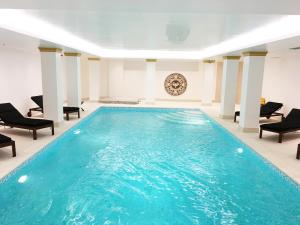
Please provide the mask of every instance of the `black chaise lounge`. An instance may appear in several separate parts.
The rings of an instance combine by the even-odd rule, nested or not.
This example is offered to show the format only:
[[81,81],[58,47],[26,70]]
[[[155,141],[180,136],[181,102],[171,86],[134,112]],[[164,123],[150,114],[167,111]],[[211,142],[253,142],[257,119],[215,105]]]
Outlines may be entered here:
[[[36,111],[44,113],[43,112],[43,96],[41,95],[37,95],[39,96],[32,96],[31,98],[39,107],[34,108],[30,108],[28,114],[27,114],[30,118],[32,114],[32,111]],[[74,107],[64,106],[63,109],[63,113],[66,114],[66,119],[69,120],[69,114],[76,113],[77,113],[79,119],[80,117],[80,108],[78,107]]]
[[278,142],[282,144],[283,134],[300,130],[300,109],[295,109],[294,107],[287,116],[286,118],[285,118],[280,122],[275,123],[263,124],[260,126],[260,132],[259,137],[262,138],[262,134],[264,130],[276,133],[280,134],[279,135]]
[[36,140],[37,138],[37,130],[50,127],[53,135],[54,135],[54,122],[50,120],[38,119],[25,118],[12,104],[8,103],[4,103],[0,104],[0,125],[19,128],[24,129],[32,130],[33,132],[33,139]]
[[6,136],[0,134],[0,148],[10,146],[12,146],[12,156],[15,157],[16,155],[15,141],[14,141],[10,138]]
[[[266,117],[268,120],[270,117],[277,116],[281,116],[281,118],[283,118],[283,114],[281,113],[275,112],[282,108],[283,104],[282,103],[272,102],[267,102],[267,103],[261,106],[260,111],[260,117]],[[234,121],[235,123],[237,117],[240,116],[240,111],[236,111],[238,112],[235,112]]]

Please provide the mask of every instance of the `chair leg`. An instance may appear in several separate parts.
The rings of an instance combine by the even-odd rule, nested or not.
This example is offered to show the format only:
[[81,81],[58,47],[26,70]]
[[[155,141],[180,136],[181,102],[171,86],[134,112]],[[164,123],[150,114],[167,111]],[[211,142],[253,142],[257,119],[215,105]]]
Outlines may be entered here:
[[234,118],[234,122],[236,122],[236,119],[237,115],[235,113]]
[[27,114],[28,117],[31,117],[32,115],[31,109],[29,109],[29,112]]
[[[81,101],[81,106],[84,102],[85,101]],[[81,109],[83,111],[85,111],[82,106]]]
[[263,129],[260,129],[259,137],[261,140],[262,137]]
[[33,140],[37,140],[37,133],[35,128],[33,131]]
[[51,127],[52,135],[54,135],[54,124],[53,122]]
[[80,118],[80,109],[78,109],[78,118]]
[[283,135],[282,133],[279,133],[278,143],[282,143]]
[[66,113],[66,119],[68,122],[69,118],[69,113]]
[[300,144],[298,144],[297,153],[296,155],[296,159],[300,160]]
[[16,152],[15,141],[13,141],[11,142],[12,148],[12,156],[15,157],[16,157]]

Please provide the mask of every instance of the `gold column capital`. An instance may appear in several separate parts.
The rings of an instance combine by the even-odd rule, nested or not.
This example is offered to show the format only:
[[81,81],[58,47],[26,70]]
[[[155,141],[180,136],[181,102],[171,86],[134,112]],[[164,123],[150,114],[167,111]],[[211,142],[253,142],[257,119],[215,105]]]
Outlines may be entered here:
[[93,61],[100,61],[100,58],[96,57],[89,57],[88,60]]
[[80,57],[81,55],[81,53],[73,52],[64,52],[64,55],[67,56]]
[[40,47],[38,48],[40,52],[54,52],[61,53],[62,51],[62,49],[58,48],[50,48],[44,47]]
[[249,51],[247,52],[243,52],[242,55],[245,56],[266,56],[268,52],[266,51]]
[[204,62],[202,63],[215,63],[215,60],[207,59],[202,61]]
[[240,56],[223,56],[223,59],[226,60],[238,60],[242,57]]
[[157,59],[145,59],[146,62],[157,62]]

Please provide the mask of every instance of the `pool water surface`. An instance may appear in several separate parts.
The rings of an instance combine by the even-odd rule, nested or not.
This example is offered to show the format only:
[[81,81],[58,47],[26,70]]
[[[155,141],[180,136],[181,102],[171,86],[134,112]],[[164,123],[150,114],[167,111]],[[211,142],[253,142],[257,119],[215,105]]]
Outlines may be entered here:
[[168,225],[209,224],[300,225],[300,190],[298,186],[259,156],[252,150],[225,130],[199,110],[193,109],[170,109],[102,107],[51,143],[31,159],[0,181],[0,225],[22,224],[26,225],[41,224],[88,224]]

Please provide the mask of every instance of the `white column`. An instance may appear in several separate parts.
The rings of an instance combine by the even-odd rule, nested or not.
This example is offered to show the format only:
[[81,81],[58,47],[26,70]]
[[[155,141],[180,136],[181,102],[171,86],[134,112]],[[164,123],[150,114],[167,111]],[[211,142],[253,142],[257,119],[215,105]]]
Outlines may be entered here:
[[259,123],[260,103],[260,99],[262,91],[262,86],[264,69],[265,59],[267,52],[243,52],[244,59],[242,85],[241,101],[240,110],[240,114],[239,125],[242,131],[247,132],[257,132],[258,130]]
[[145,103],[152,104],[154,103],[155,99],[155,91],[156,79],[155,81],[156,73],[156,64],[157,60],[155,59],[146,59],[146,67],[145,92]]
[[67,89],[67,98],[68,106],[75,107],[80,107],[81,105],[81,76],[80,71],[81,73],[80,64],[80,58],[81,54],[77,53],[65,52],[64,55],[66,56],[65,59],[65,65]]
[[239,62],[240,56],[224,56],[223,70],[222,83],[221,97],[220,112],[220,117],[224,119],[230,119],[234,118],[235,110],[235,103],[237,87],[237,77]]
[[[113,100],[118,100],[120,101],[125,100],[129,100],[123,97],[125,92],[124,87],[124,61],[119,59],[109,60],[109,97]],[[136,84],[132,84],[132,88],[134,88],[134,85]]]
[[88,58],[89,77],[89,100],[92,101],[99,101],[100,99],[100,76],[101,70],[100,58]]
[[216,82],[215,67],[215,60],[204,60],[203,63],[203,82],[202,101],[202,105],[211,105],[214,97],[215,91]]
[[39,49],[41,53],[41,60],[42,78],[43,100],[44,118],[46,119],[53,120],[57,125],[63,121],[63,108],[62,73],[62,62],[61,49],[53,48],[44,48],[40,47]]

